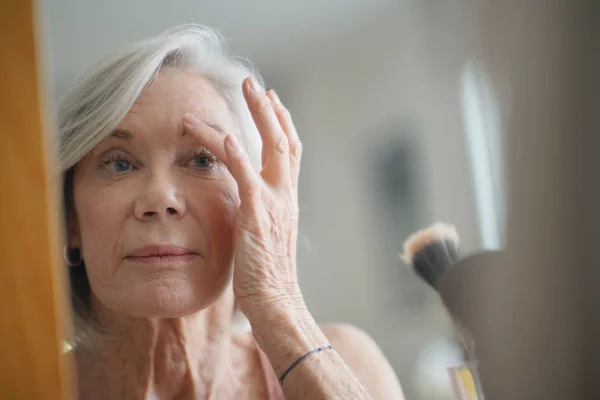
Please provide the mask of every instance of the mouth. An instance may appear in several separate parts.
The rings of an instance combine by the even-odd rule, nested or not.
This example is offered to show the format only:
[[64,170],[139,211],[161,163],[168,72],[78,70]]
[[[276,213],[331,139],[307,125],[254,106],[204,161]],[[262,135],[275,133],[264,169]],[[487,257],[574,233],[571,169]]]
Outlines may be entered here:
[[172,245],[150,245],[141,248],[135,251],[125,258],[125,260],[135,263],[142,264],[150,264],[171,266],[177,264],[184,264],[202,257],[200,254],[189,249]]

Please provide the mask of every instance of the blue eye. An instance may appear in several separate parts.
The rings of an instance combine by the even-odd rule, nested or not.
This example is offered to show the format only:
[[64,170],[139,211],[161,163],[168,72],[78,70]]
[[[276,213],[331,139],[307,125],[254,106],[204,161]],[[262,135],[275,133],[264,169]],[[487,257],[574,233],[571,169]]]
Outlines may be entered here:
[[133,164],[129,160],[127,155],[119,154],[120,153],[115,154],[113,153],[101,161],[99,167],[109,172],[122,173],[130,171],[135,169]]
[[194,158],[194,163],[195,167],[202,168],[206,168],[211,166],[212,164],[211,160],[207,157],[200,157],[200,156]]
[[204,149],[197,152],[190,161],[188,165],[189,165],[193,168],[202,169],[210,169],[214,165],[216,161],[216,157],[211,153]]
[[124,160],[117,160],[112,162],[113,167],[116,172],[123,172],[128,171],[131,167],[131,165],[128,161]]

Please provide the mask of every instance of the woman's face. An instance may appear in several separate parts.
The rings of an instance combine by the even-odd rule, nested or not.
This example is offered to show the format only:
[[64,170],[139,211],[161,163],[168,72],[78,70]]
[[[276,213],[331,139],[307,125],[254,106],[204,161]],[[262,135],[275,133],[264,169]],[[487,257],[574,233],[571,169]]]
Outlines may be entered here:
[[116,131],[101,143],[75,166],[74,179],[75,215],[71,223],[70,246],[81,248],[94,298],[106,307],[116,311],[143,317],[174,317],[189,314],[210,305],[227,287],[232,273],[232,228],[235,211],[239,203],[236,183],[225,167],[192,136],[184,134],[182,120],[186,112],[191,112],[204,122],[226,132],[234,132],[237,127],[225,101],[209,81],[189,71],[164,67],[142,94]]

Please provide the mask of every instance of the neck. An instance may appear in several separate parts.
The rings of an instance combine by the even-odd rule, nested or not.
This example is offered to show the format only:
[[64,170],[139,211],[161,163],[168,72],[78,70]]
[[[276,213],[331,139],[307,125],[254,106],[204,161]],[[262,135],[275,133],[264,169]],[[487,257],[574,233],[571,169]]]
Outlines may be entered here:
[[237,372],[233,367],[237,352],[232,343],[232,301],[221,299],[211,306],[194,314],[179,318],[138,318],[115,313],[95,301],[93,307],[96,316],[103,326],[109,327],[111,334],[93,345],[78,348],[77,353],[80,397],[92,399],[99,395],[103,398],[124,399],[166,398],[170,399],[227,398],[235,385]]

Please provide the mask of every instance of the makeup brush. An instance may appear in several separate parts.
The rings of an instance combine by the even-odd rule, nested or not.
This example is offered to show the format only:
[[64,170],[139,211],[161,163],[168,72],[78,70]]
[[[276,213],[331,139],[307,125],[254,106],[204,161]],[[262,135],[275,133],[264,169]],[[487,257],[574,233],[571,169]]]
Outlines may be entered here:
[[459,238],[455,227],[449,224],[440,223],[436,223],[425,229],[419,231],[410,236],[404,243],[404,251],[402,258],[407,265],[412,266],[417,274],[437,291],[437,284],[441,276],[454,264],[459,260]]
[[[460,260],[459,249],[459,238],[455,227],[449,224],[437,223],[425,229],[419,231],[410,236],[404,243],[404,251],[402,258],[406,264],[412,267],[417,274],[439,294],[439,284],[440,280],[452,266]],[[458,334],[459,339],[469,358],[474,360],[474,345],[471,336],[451,312],[442,297],[442,301]]]

